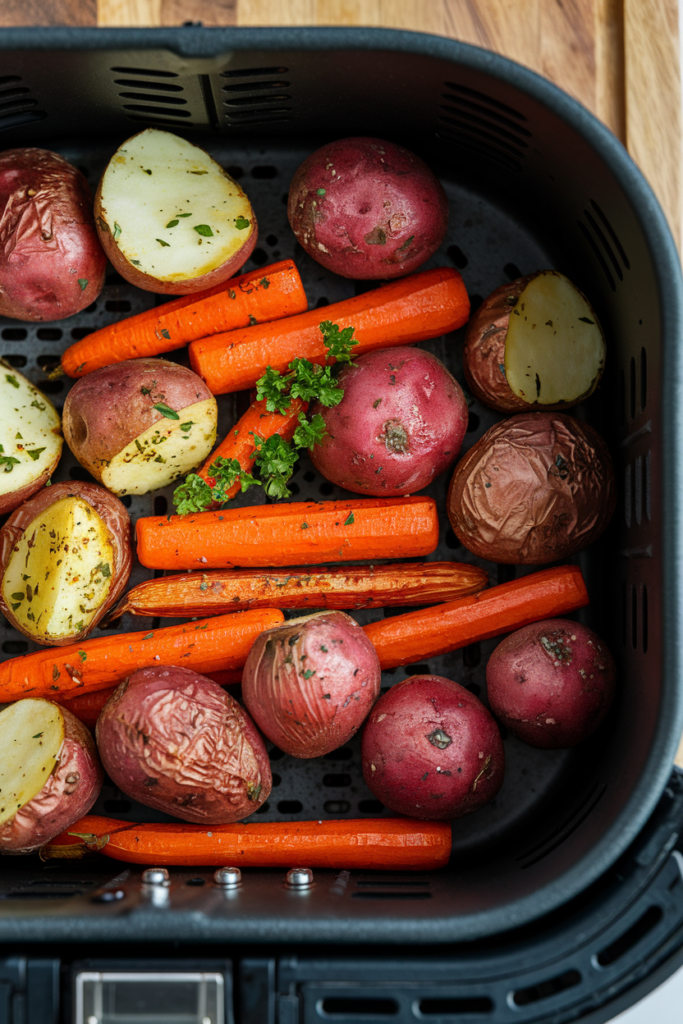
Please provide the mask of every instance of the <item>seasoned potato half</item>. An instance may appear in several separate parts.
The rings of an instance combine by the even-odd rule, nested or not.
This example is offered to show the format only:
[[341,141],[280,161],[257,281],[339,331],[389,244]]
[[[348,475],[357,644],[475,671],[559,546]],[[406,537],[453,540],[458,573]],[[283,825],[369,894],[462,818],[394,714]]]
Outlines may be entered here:
[[169,294],[189,294],[220,283],[234,274],[248,258],[256,243],[257,224],[250,202],[241,187],[202,149],[173,134],[155,129],[147,129],[124,142],[111,159],[100,182],[95,201],[95,219],[103,248],[116,269],[131,283],[146,290]]
[[27,803],[43,788],[56,766],[64,739],[64,718],[58,706],[46,700],[21,700],[7,707],[0,715],[0,746],[4,752],[0,762],[0,825],[13,818],[18,810]]
[[0,515],[9,512],[27,499],[44,485],[59,461],[63,444],[59,414],[50,401],[23,376],[8,364],[0,360]]
[[132,559],[128,513],[120,501],[103,488],[93,484],[74,482],[57,484],[45,489],[14,512],[0,532],[0,567],[2,574],[0,590],[0,608],[12,625],[39,644],[62,645],[77,641],[87,635],[125,588],[129,576]]

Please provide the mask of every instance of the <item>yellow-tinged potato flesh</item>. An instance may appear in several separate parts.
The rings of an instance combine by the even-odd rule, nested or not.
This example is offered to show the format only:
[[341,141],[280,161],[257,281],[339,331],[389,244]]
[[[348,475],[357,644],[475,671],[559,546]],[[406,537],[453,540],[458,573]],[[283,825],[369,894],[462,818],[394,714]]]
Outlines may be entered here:
[[79,633],[87,627],[106,601],[111,587],[114,562],[114,550],[111,535],[105,523],[90,504],[75,496],[67,496],[49,506],[36,517],[17,542],[8,561],[2,580],[3,599],[16,617],[19,626],[26,634],[41,638],[41,642],[56,642],[63,637]]
[[31,800],[44,786],[57,765],[65,734],[63,714],[57,705],[43,699],[25,699],[12,704],[0,713],[0,818],[0,826],[14,817],[19,809]]
[[[22,375],[7,364],[0,364],[0,512],[7,511],[31,494],[44,476],[54,468],[60,457],[63,443],[59,415],[51,402]],[[16,502],[2,501],[16,494]]]

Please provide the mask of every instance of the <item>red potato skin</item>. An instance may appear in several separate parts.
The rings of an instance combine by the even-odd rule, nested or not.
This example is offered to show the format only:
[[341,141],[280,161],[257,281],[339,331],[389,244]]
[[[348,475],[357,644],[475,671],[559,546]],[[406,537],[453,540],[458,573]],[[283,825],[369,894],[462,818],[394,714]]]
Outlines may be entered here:
[[318,757],[343,745],[356,733],[379,695],[381,672],[376,652],[360,626],[344,612],[324,612],[295,620],[260,634],[247,658],[242,679],[242,695],[248,710],[263,733],[287,754],[302,758]]
[[468,424],[468,408],[462,389],[440,360],[427,351],[407,346],[377,350],[363,355],[340,371],[338,379],[345,395],[337,407],[327,408],[316,403],[312,411],[321,414],[328,432],[322,441],[311,449],[310,455],[315,466],[327,479],[355,493],[380,496],[402,496],[419,491],[450,466],[459,453]]
[[36,480],[17,491],[2,495],[0,495],[0,515],[3,515],[16,509],[44,487],[50,477],[58,465],[61,456],[61,452],[51,465]]
[[237,821],[256,811],[268,797],[272,784],[269,760],[262,739],[249,717],[236,701],[217,684],[189,669],[171,666],[140,669],[123,681],[108,700],[99,717],[96,728],[97,743],[105,770],[120,789],[134,799],[186,821],[208,824],[219,824]]
[[[153,406],[161,402],[176,411],[213,397],[205,383],[191,370],[168,360],[152,358],[128,360],[98,369],[78,380],[67,394],[62,416],[62,426],[65,438],[72,451],[90,470],[108,462],[144,431],[166,418]],[[148,393],[142,394],[143,386]]]
[[12,626],[36,642],[42,642],[49,646],[64,646],[81,640],[91,633],[97,624],[117,601],[127,586],[132,566],[132,551],[130,518],[126,508],[116,496],[99,485],[86,482],[72,481],[50,485],[14,511],[0,531],[0,579],[3,576],[14,547],[33,521],[51,505],[65,497],[75,496],[91,505],[105,524],[109,532],[114,552],[114,563],[112,567],[112,581],[108,597],[86,629],[58,640],[41,641],[33,634],[27,633],[15,617],[11,607],[7,605],[0,589],[0,609]]
[[89,811],[99,795],[104,776],[93,738],[87,728],[63,706],[60,710],[64,719],[64,738],[56,769],[38,794],[18,811],[14,818],[0,826],[0,854],[14,855],[31,853],[43,846]]
[[364,730],[362,740],[363,776],[372,793],[390,810],[416,818],[447,820],[476,811],[496,795],[503,782],[505,761],[502,741],[494,719],[479,700],[458,683],[439,676],[413,676],[392,687],[375,705]]
[[[80,171],[56,153],[36,148],[8,150],[0,154],[0,315],[27,321],[49,321],[62,319],[83,310],[99,296],[104,282],[106,259],[95,230],[92,200],[88,183]],[[78,280],[87,282],[82,288]]]
[[589,628],[566,619],[550,619],[524,627],[504,639],[490,657],[486,670],[488,698],[493,713],[510,731],[532,746],[548,749],[571,747],[585,739],[595,731],[607,713],[614,696],[616,681],[615,663],[605,643]]
[[484,301],[468,323],[463,354],[463,367],[468,386],[473,395],[484,404],[503,413],[508,413],[554,408],[528,403],[514,393],[508,385],[504,370],[505,364],[505,344],[511,312],[517,300],[534,275],[527,275],[494,290]]
[[332,142],[310,155],[297,170],[290,185],[288,204],[288,218],[293,231],[305,251],[320,264],[343,277],[358,279],[390,279],[412,273],[434,253],[445,237],[448,221],[448,202],[441,184],[423,161],[407,149],[379,139],[358,137]]

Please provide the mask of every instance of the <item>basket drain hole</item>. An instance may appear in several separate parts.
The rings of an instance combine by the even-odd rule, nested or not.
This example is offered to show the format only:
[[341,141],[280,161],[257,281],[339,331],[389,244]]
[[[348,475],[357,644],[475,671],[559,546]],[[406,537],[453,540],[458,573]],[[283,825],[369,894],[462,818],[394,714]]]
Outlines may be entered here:
[[614,963],[629,951],[639,942],[659,923],[663,916],[663,910],[658,906],[652,906],[625,932],[617,939],[595,956],[595,963],[604,968]]
[[516,1006],[525,1006],[542,1000],[558,994],[579,984],[582,980],[580,973],[576,970],[570,970],[562,974],[532,986],[512,992],[511,1002]]
[[423,999],[415,1004],[415,1008],[420,1016],[453,1016],[465,1014],[487,1014],[492,1012],[494,1008],[493,1001],[487,997],[469,997],[467,998],[439,998]]
[[346,1019],[356,1017],[381,1016],[396,1016],[399,1011],[399,1005],[396,1000],[388,998],[374,998],[366,996],[359,997],[329,997],[318,1001],[316,1007],[319,1017],[342,1017]]

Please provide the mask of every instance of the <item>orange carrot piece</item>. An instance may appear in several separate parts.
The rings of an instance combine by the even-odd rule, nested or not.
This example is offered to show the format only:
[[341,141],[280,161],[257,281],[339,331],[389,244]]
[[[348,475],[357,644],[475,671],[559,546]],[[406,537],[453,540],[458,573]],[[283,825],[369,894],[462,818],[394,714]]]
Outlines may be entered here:
[[178,617],[203,616],[260,607],[301,608],[322,608],[342,610],[437,603],[479,592],[488,584],[488,574],[478,566],[454,562],[422,562],[328,568],[318,566],[279,571],[269,570],[222,570],[162,577],[146,581],[136,586],[123,598],[110,619],[128,612],[134,615]]
[[193,295],[183,296],[96,331],[70,346],[61,357],[61,368],[71,377],[81,377],[99,368],[131,358],[154,356],[182,347],[195,339],[305,312],[307,308],[307,300],[297,268],[290,259],[255,270]]
[[[207,459],[197,474],[213,486],[213,479],[209,472],[209,467],[217,458],[236,459],[243,471],[252,471],[255,449],[253,433],[264,439],[277,434],[290,441],[298,424],[298,416],[307,410],[308,404],[300,399],[293,399],[286,413],[267,412],[265,400],[254,401],[231,429],[221,443]],[[237,480],[227,492],[228,498],[233,498],[240,489],[240,484]]]
[[291,867],[301,863],[314,868],[405,870],[431,870],[446,866],[451,852],[451,823],[396,818],[286,822],[249,822],[211,826],[183,823],[135,824],[93,815],[82,817],[43,849],[42,858],[74,856],[79,848],[97,850],[117,860],[139,864],[201,866],[233,864],[243,867]]
[[362,627],[377,650],[382,670],[408,664],[463,647],[469,644],[515,630],[533,622],[565,614],[588,604],[589,598],[580,569],[574,566],[562,566],[543,570],[491,588],[478,594],[429,608],[385,619]]
[[253,386],[269,366],[283,372],[294,357],[303,357],[320,364],[326,363],[327,349],[318,324],[328,319],[343,328],[353,325],[358,345],[353,348],[355,356],[374,349],[432,339],[461,327],[468,320],[470,304],[461,275],[451,268],[438,268],[397,280],[379,288],[334,304],[266,325],[219,334],[192,342],[189,349],[192,368],[204,379],[212,392],[218,394],[242,390]]
[[67,699],[109,687],[139,668],[156,665],[180,665],[202,673],[242,668],[253,642],[261,632],[278,624],[285,618],[277,608],[241,612],[143,632],[117,634],[84,640],[79,644],[45,649],[0,662],[0,702],[11,702],[27,696],[51,699]]
[[336,501],[283,503],[202,512],[185,516],[142,517],[136,524],[138,560],[148,568],[170,569],[284,566],[299,561],[314,564],[337,561],[423,556],[435,551],[438,541],[438,520],[435,502],[432,498],[414,496],[405,498],[371,499],[352,499]]

